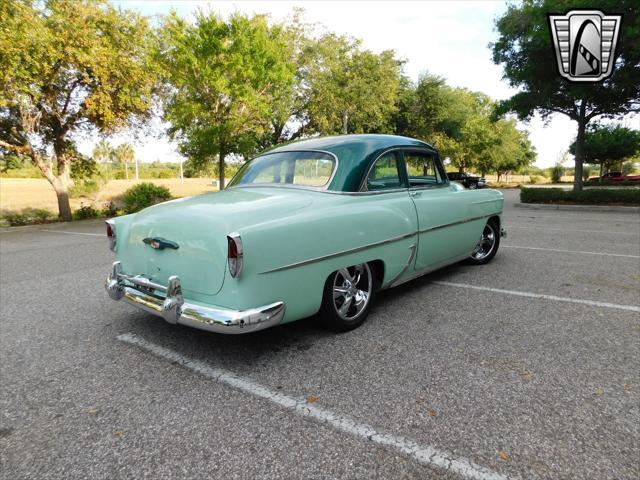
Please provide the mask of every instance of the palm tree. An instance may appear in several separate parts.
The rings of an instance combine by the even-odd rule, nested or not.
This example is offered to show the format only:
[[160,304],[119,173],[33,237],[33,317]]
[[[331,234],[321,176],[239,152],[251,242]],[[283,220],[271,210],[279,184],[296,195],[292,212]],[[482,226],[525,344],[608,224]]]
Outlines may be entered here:
[[106,162],[111,162],[113,153],[113,148],[108,141],[103,139],[98,142],[94,148],[92,154],[93,159],[99,163],[106,165],[107,171],[106,177],[108,181],[110,179],[109,170],[109,163]]
[[103,139],[98,142],[94,148],[92,154],[93,158],[100,163],[106,163],[106,161],[111,159],[112,151],[113,153],[113,148],[108,141]]
[[[132,145],[128,143],[124,143],[115,148],[114,154],[115,158],[120,162],[124,163],[125,167],[125,176],[128,181],[128,163],[135,159],[135,151]],[[137,167],[136,170],[136,181],[137,179]]]

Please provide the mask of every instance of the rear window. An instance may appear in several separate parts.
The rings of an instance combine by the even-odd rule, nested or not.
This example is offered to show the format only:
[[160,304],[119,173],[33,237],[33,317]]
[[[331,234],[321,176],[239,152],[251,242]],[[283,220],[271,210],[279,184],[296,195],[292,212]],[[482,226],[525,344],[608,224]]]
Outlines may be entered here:
[[243,165],[228,186],[251,185],[296,185],[316,187],[326,186],[331,178],[336,167],[336,162],[334,157],[328,153],[311,151],[296,151],[292,152],[282,152],[263,155],[252,160]]

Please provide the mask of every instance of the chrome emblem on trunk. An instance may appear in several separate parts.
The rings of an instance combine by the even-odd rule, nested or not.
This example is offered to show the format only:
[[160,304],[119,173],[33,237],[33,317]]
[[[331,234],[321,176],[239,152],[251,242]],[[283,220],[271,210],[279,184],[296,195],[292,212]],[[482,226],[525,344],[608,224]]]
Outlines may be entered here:
[[174,249],[178,249],[179,245],[175,242],[159,237],[148,237],[143,239],[143,242],[148,245],[155,249],[162,250],[166,248]]

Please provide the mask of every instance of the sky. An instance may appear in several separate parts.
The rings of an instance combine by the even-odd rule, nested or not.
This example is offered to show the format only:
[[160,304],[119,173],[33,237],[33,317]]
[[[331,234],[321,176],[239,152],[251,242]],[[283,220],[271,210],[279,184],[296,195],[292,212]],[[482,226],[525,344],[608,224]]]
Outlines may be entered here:
[[[405,72],[412,80],[417,80],[420,74],[426,72],[444,77],[449,85],[482,92],[497,100],[508,98],[515,92],[502,77],[502,68],[493,63],[488,45],[497,38],[493,21],[507,9],[505,1],[236,1],[146,1],[112,0],[112,4],[150,16],[166,14],[173,8],[186,19],[199,9],[227,16],[235,11],[250,14],[269,14],[274,21],[280,21],[290,17],[295,7],[304,9],[306,22],[322,24],[327,30],[361,39],[364,47],[375,52],[391,49],[405,61]],[[536,165],[543,168],[553,165],[560,160],[575,136],[577,125],[565,116],[557,114],[551,117],[546,124],[538,116],[528,123],[520,122],[520,128],[530,131],[530,138],[537,151]],[[164,134],[152,137],[136,136],[125,132],[110,138],[114,145],[127,141],[133,143],[138,157],[142,162],[161,161],[180,161],[180,156],[175,147]],[[80,150],[88,155],[97,139],[85,139],[80,144]],[[623,121],[628,128],[640,129],[640,115]],[[162,125],[156,120],[155,131],[162,132]]]

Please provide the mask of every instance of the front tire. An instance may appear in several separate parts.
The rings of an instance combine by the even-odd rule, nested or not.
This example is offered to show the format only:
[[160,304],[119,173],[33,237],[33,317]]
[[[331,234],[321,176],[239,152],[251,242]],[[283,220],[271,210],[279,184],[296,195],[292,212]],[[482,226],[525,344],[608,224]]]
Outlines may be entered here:
[[482,265],[490,262],[495,256],[498,250],[500,243],[500,229],[496,220],[490,219],[484,227],[479,241],[471,255],[467,259],[467,263],[474,265]]
[[478,186],[477,183],[470,183],[469,188],[470,189],[477,189]]
[[366,319],[373,303],[379,282],[375,265],[364,263],[344,268],[330,274],[325,284],[322,304],[319,314],[321,322],[327,327],[333,330],[344,332],[354,329],[361,325]]

